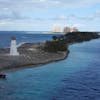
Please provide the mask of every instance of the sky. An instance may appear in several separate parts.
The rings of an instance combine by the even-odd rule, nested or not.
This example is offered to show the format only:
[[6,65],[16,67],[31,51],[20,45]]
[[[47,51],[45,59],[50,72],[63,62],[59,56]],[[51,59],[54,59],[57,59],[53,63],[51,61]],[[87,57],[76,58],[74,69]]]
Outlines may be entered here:
[[100,31],[100,0],[0,0],[0,30],[3,31],[51,31],[54,26],[60,26],[63,30],[63,27],[67,26],[72,27],[76,27],[81,31]]

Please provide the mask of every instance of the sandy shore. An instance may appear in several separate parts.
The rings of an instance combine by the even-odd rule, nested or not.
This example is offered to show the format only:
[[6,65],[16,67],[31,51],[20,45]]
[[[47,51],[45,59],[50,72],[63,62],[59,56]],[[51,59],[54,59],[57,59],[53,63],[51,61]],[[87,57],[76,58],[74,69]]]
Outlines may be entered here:
[[28,68],[28,66],[34,67],[45,64],[52,62],[53,62],[65,59],[67,57],[68,53],[68,51],[64,52],[52,53],[44,52],[41,48],[43,47],[44,43],[24,43],[26,44],[22,44],[19,48],[18,46],[18,50],[20,54],[20,56],[10,56],[9,53],[9,48],[4,49],[0,49],[0,71],[8,70],[9,69],[24,68]]

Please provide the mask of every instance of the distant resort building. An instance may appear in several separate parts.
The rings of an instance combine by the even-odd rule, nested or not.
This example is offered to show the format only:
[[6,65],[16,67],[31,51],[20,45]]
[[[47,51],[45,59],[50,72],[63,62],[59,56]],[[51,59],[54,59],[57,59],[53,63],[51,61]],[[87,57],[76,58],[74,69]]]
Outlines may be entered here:
[[60,33],[61,31],[61,30],[60,26],[54,26],[52,32],[55,33]]
[[76,27],[72,27],[74,28],[71,28],[71,32],[78,32],[78,29]]
[[73,32],[78,32],[78,29],[75,27],[71,28],[66,26],[66,28],[65,26],[63,31],[64,33]]
[[65,26],[63,30],[62,30],[60,26],[54,26],[52,32],[55,33],[63,33],[74,32],[78,32],[79,31],[77,27],[71,27]]
[[10,53],[11,56],[18,56],[19,54],[19,52],[17,51],[16,38],[14,37],[12,37],[11,40]]
[[65,26],[63,32],[66,33],[70,32],[71,30],[71,28],[66,26],[66,28]]

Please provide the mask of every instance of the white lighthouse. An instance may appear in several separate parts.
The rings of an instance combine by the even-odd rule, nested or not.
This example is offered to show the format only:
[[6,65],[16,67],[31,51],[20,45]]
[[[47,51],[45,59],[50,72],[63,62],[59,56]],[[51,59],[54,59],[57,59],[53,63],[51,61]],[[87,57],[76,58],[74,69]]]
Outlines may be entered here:
[[19,54],[17,50],[16,42],[16,38],[14,37],[12,37],[11,40],[10,53],[11,56],[18,56]]

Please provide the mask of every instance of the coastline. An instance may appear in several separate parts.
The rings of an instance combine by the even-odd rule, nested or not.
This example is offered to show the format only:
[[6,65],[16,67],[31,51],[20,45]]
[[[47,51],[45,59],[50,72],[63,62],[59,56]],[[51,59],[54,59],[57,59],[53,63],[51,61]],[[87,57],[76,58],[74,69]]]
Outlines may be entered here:
[[[11,48],[1,48],[0,51],[0,72],[4,71],[5,70],[19,69],[24,68],[36,67],[42,65],[48,64],[49,63],[58,61],[63,60],[67,58],[69,53],[69,49],[68,51],[69,45],[71,45],[77,43],[81,43],[89,41],[93,39],[97,39],[100,38],[100,35],[96,34],[97,33],[93,33],[79,32],[78,33],[72,32],[74,33],[70,33],[60,37],[56,37],[57,41],[58,41],[56,45],[56,46],[60,47],[59,46],[59,41],[62,43],[66,43],[66,47],[67,49],[63,51],[59,51],[59,48],[57,49],[58,51],[54,53],[55,52],[48,52],[43,49],[45,47],[45,43],[44,42],[34,43],[23,43],[19,46],[18,47],[18,51],[20,55],[18,56],[13,56],[9,55],[10,49]],[[54,40],[50,42],[48,42],[50,47],[49,50],[51,47],[50,43],[56,43],[56,41]],[[63,45],[60,46],[61,48]],[[62,40],[59,40],[60,38]]]
[[8,67],[1,69],[0,70],[1,73],[7,71],[12,71],[19,70],[23,69],[32,68],[40,67],[44,65],[56,62],[61,61],[67,58],[69,53],[68,52],[65,56],[65,58],[64,56],[61,60],[61,58],[51,61],[50,61],[43,63],[34,64],[24,65],[14,67],[10,67],[6,68]]
[[5,52],[6,54],[9,53],[9,48],[5,49],[0,49],[0,53],[2,54],[3,53],[4,55],[0,55],[0,72],[2,72],[8,70],[13,70],[27,68],[37,67],[38,66],[43,65],[54,62],[59,61],[66,59],[69,53],[69,51],[55,53],[51,53],[45,52],[39,48],[45,44],[43,43],[26,43],[22,44],[19,48],[18,46],[18,50],[20,54],[20,56],[13,56],[5,55]]

